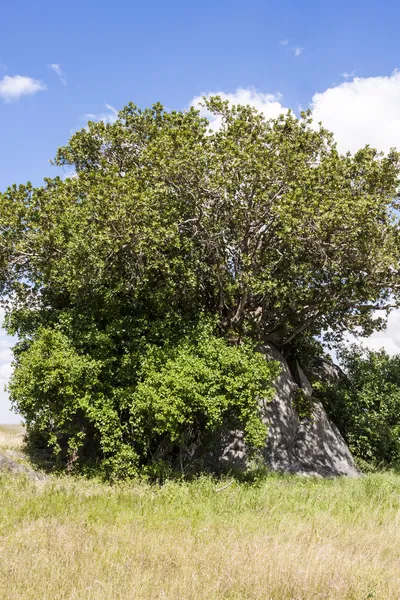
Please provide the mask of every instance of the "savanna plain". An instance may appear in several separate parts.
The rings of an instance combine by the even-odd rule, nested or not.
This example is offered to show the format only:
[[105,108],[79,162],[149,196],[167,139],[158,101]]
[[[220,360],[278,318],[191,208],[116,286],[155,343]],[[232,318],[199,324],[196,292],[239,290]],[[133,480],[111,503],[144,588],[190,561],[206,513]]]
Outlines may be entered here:
[[[225,599],[302,600],[327,599],[400,599],[400,476],[392,473],[371,474],[356,480],[345,479],[325,480],[264,474],[247,483],[201,477],[191,482],[172,482],[159,486],[136,482],[112,486],[98,481],[51,475],[41,482],[34,482],[25,477],[2,473],[0,477],[0,599],[7,600],[183,599],[188,600]],[[17,427],[1,427],[0,432],[0,450],[15,453],[23,450],[21,429]]]

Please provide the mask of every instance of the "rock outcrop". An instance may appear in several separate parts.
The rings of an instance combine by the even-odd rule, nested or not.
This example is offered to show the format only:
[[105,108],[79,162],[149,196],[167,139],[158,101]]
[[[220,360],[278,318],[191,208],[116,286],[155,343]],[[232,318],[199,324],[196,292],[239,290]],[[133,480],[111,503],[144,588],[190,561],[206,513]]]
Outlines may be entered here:
[[316,359],[313,368],[313,373],[322,381],[326,381],[332,383],[338,383],[345,378],[345,374],[339,366],[321,357]]
[[[263,346],[262,350],[268,358],[279,361],[281,365],[281,372],[275,383],[276,392],[272,401],[263,403],[262,407],[263,419],[268,426],[268,438],[263,456],[266,463],[273,471],[323,477],[345,476],[356,477],[360,475],[349,450],[337,427],[330,421],[321,402],[314,398],[310,383],[298,364],[289,365],[280,352],[271,345]],[[226,440],[223,453],[220,459],[223,463],[231,462],[237,465],[246,463],[246,449],[241,432],[232,432],[230,438]],[[297,408],[300,400],[308,406],[308,415],[300,417]],[[339,374],[334,365],[329,365],[332,371]]]
[[19,475],[21,474],[36,482],[42,481],[46,479],[45,475],[27,467],[19,462],[18,461],[22,454],[14,451],[7,451],[0,454],[0,471],[7,472],[13,474]]

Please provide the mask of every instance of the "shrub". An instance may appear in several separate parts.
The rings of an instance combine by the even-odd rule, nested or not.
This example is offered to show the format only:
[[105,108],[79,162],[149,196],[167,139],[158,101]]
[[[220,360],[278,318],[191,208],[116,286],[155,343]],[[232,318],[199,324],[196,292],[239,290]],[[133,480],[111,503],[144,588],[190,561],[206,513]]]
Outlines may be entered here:
[[250,452],[264,445],[267,431],[260,417],[259,401],[271,398],[272,381],[278,372],[277,363],[268,361],[249,344],[231,345],[223,338],[215,335],[211,326],[203,324],[174,344],[159,346],[150,343],[139,358],[132,361],[139,364],[131,384],[108,387],[102,375],[103,363],[78,353],[67,336],[56,330],[40,329],[28,349],[19,354],[9,388],[12,401],[26,420],[30,430],[47,434],[48,444],[61,463],[81,468],[96,460],[109,477],[130,477],[142,472],[154,476],[173,468],[185,473],[193,462],[213,448],[218,435],[232,429],[243,429]]
[[340,361],[346,375],[341,382],[329,385],[323,395],[323,400],[328,412],[341,431],[355,456],[360,460],[368,462],[372,466],[398,466],[400,462],[400,355],[391,357],[383,350],[376,352],[355,345],[340,352]]

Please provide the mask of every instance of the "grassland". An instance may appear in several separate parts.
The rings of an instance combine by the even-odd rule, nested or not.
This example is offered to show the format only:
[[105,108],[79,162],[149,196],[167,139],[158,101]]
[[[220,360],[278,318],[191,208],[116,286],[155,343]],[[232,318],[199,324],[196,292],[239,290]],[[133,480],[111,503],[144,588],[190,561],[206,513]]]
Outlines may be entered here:
[[0,451],[3,447],[5,449],[18,448],[22,446],[25,430],[21,425],[15,424],[10,425],[0,425]]
[[322,480],[274,476],[264,477],[253,485],[233,483],[221,491],[222,484],[206,477],[187,484],[170,483],[160,487],[137,483],[114,486],[74,478],[50,477],[44,484],[2,474],[0,480],[0,599],[5,600],[104,600],[181,599],[185,600],[226,599],[300,600],[329,599],[400,599],[400,477],[393,474],[372,475],[358,480]]

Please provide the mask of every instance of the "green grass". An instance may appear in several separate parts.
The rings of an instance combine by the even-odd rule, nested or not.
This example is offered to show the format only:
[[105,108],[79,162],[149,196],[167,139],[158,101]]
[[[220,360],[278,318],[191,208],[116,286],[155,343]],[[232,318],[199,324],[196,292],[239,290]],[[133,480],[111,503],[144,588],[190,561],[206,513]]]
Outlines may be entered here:
[[20,476],[0,475],[0,599],[7,600],[182,599],[186,600],[215,599],[311,600],[316,599],[400,599],[400,477],[390,473],[370,475],[358,480],[322,480],[271,475],[251,485],[234,483],[220,492],[223,483],[205,477],[190,483],[169,483],[161,487],[137,483],[111,486],[98,482],[65,477],[49,477],[45,483],[35,484]]

